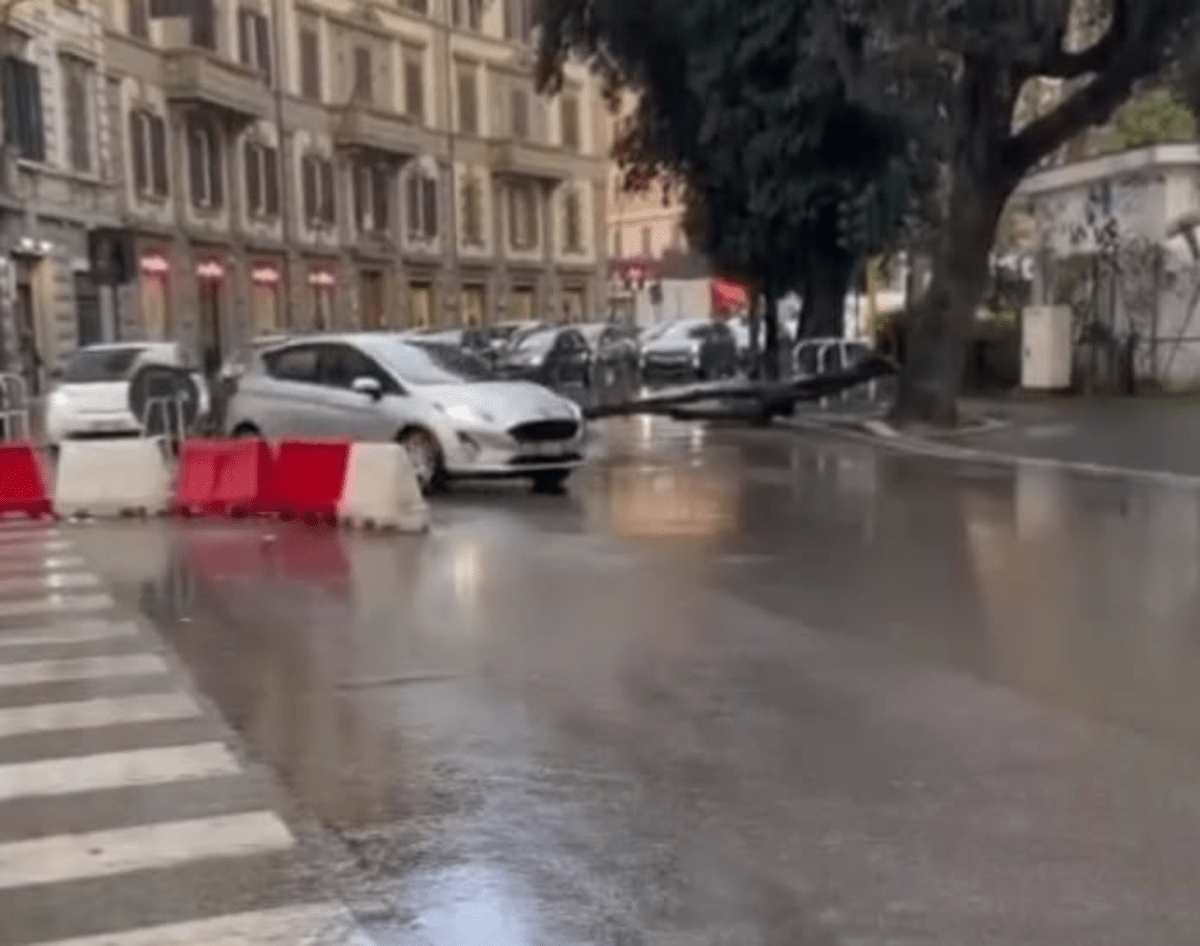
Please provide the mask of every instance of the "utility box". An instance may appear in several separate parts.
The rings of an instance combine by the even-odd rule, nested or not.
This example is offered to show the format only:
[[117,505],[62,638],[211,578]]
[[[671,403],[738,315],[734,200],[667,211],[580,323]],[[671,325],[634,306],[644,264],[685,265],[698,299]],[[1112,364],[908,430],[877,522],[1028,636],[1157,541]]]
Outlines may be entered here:
[[1022,387],[1031,390],[1062,390],[1070,387],[1072,363],[1072,313],[1068,306],[1031,306],[1024,309],[1022,324]]

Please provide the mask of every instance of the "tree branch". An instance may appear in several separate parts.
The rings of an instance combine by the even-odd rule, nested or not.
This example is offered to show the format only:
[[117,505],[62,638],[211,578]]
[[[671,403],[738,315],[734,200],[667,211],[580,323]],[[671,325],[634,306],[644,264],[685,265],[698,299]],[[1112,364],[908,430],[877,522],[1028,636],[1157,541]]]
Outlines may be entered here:
[[1113,0],[1113,11],[1109,25],[1104,35],[1090,46],[1077,52],[1069,52],[1064,49],[1065,29],[1055,30],[1052,44],[1044,50],[1029,72],[1030,75],[1039,75],[1053,78],[1070,79],[1101,71],[1120,47],[1125,38],[1129,19],[1128,13],[1130,0]]
[[1009,138],[1003,147],[1004,166],[1019,179],[1045,156],[1064,144],[1086,127],[1102,123],[1129,95],[1140,70],[1120,64],[1115,64],[1088,84],[1071,95],[1052,111],[1032,121],[1019,133]]

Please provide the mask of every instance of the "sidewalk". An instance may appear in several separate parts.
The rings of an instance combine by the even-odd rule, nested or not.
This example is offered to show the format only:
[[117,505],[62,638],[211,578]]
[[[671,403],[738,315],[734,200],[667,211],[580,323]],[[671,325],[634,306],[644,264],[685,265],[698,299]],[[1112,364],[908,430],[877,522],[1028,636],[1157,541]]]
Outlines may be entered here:
[[977,421],[956,432],[889,431],[880,413],[806,411],[793,421],[800,425],[818,424],[856,430],[891,442],[895,447],[976,459],[1014,461],[1024,459],[1068,465],[1108,473],[1126,472],[1169,479],[1195,478],[1200,486],[1200,396],[1135,398],[1052,398],[964,399],[960,408],[964,418]]

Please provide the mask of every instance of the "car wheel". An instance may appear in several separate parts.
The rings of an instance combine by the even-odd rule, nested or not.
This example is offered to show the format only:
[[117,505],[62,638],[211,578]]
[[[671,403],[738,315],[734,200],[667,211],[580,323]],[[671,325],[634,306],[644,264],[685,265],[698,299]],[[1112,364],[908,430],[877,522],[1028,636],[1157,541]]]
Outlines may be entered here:
[[570,470],[553,470],[540,472],[533,476],[533,486],[534,492],[552,494],[562,493],[565,483],[571,472]]
[[255,425],[248,423],[244,423],[237,426],[233,432],[233,437],[238,438],[262,438],[262,433]]
[[434,437],[424,429],[412,428],[401,433],[397,442],[404,448],[415,473],[417,481],[423,493],[427,494],[437,491],[445,485],[445,471],[441,450]]

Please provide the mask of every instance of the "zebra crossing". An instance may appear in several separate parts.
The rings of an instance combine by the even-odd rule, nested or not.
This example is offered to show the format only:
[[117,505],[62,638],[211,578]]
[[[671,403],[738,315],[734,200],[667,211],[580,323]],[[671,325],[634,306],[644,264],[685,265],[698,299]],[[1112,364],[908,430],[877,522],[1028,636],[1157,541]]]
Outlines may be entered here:
[[151,630],[121,615],[118,604],[60,527],[21,523],[0,525],[0,946],[366,946],[369,942],[343,906],[326,898],[316,878],[297,869],[296,839],[225,742],[225,732],[190,689],[185,676]]

